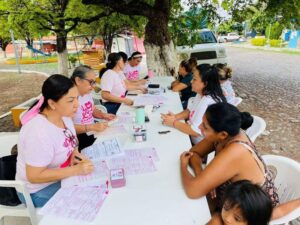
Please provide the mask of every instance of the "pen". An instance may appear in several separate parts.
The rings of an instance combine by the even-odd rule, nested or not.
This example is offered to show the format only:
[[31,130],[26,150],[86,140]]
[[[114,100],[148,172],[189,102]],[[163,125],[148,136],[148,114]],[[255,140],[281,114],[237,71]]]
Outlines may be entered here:
[[158,131],[159,134],[166,134],[172,131],[168,130],[165,130],[167,131]]
[[75,159],[80,160],[78,161],[82,161],[83,160],[79,157],[75,155]]

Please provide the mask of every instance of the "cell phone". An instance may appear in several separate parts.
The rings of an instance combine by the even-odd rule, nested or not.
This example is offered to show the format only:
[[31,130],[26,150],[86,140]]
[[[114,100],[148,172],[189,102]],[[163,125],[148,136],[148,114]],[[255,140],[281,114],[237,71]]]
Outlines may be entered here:
[[150,77],[148,75],[143,78],[144,79],[148,79]]
[[148,116],[145,116],[145,122],[149,122],[150,121]]
[[158,84],[150,84],[149,83],[148,88],[159,88],[161,86]]

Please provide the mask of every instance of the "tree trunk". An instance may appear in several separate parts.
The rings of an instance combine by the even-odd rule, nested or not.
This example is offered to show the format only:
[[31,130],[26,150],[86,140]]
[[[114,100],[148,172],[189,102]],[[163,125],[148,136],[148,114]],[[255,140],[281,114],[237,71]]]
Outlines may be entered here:
[[172,40],[169,44],[166,44],[162,46],[160,46],[153,44],[146,43],[144,44],[147,56],[147,65],[148,69],[151,69],[155,75],[160,76],[164,76],[171,75],[170,70],[172,69],[176,71],[177,71],[178,63],[176,49],[175,51],[174,46]]
[[164,10],[164,6],[160,5],[163,1],[160,2],[155,6],[160,8],[155,10],[155,14],[150,17],[145,29],[145,39],[144,44],[146,52],[147,58],[147,63],[148,69],[153,70],[154,74],[160,76],[164,76],[171,75],[170,70],[173,69],[177,70],[178,62],[176,50],[168,32],[168,23],[169,17],[167,9]]
[[4,58],[7,58],[6,51],[4,49],[3,54]]
[[59,53],[58,54],[58,73],[63,75],[68,76],[68,53],[66,49],[64,50],[66,51]]
[[57,36],[57,43],[58,61],[58,73],[63,75],[68,76],[68,54],[66,46],[67,40],[67,35],[65,32],[61,32],[56,34]]

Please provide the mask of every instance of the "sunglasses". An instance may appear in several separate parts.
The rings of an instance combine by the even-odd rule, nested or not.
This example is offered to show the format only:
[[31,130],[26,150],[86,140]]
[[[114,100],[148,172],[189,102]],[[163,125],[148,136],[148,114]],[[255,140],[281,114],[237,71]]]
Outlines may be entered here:
[[91,80],[86,78],[82,78],[82,80],[84,80],[88,81],[91,86],[92,86],[96,85],[96,81],[95,80]]
[[73,148],[77,148],[79,144],[77,137],[72,133],[72,131],[67,128],[63,131],[63,132],[65,136],[66,137]]

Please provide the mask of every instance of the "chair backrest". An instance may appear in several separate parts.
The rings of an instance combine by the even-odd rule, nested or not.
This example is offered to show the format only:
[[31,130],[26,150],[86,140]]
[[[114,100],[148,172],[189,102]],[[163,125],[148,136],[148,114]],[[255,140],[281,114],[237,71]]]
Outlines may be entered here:
[[[24,183],[20,181],[10,180],[0,180],[0,187],[9,187],[18,188],[18,192],[19,190],[23,195],[25,199],[27,207],[25,207],[25,205],[12,206],[8,206],[0,205],[0,224],[2,224],[3,218],[5,216],[20,216],[25,217],[23,216],[30,217],[31,225],[36,225],[39,223],[38,222],[35,210],[30,196]],[[7,155],[10,155],[11,148],[16,144],[18,140],[19,132],[14,132],[10,133],[6,133],[0,136],[0,157]]]
[[254,142],[259,135],[265,130],[266,126],[266,122],[260,117],[251,115],[253,116],[253,124],[246,130],[246,134],[248,135],[252,142]]
[[[262,157],[273,174],[275,186],[278,190],[279,197],[280,203],[284,203],[290,200],[293,200],[300,197],[300,163],[297,162],[289,158],[281,156],[273,155],[263,155]],[[290,221],[295,219],[300,216],[300,207],[287,215],[283,217],[276,220],[271,221],[271,225],[278,224],[286,224]]]
[[239,97],[235,97],[231,102],[228,102],[235,106],[237,106],[241,103],[243,99]]

